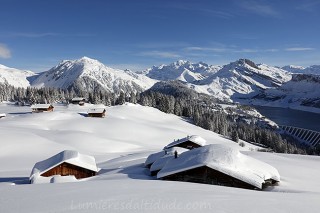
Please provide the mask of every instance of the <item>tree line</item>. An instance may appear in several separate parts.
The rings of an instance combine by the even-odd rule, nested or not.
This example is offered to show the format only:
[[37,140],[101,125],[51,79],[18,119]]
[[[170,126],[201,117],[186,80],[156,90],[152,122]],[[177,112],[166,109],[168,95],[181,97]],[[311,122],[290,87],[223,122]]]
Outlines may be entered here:
[[220,111],[215,110],[213,107],[216,103],[214,98],[188,92],[187,88],[181,87],[173,92],[171,87],[169,93],[161,90],[157,91],[150,89],[141,93],[128,93],[120,92],[118,94],[99,89],[92,92],[71,89],[67,90],[54,88],[36,88],[30,87],[26,88],[16,88],[7,84],[0,83],[0,102],[5,101],[12,101],[23,104],[48,103],[68,103],[74,97],[84,97],[89,102],[95,104],[103,104],[107,106],[120,105],[126,102],[138,103],[144,106],[148,106],[156,108],[163,112],[185,117],[191,119],[194,124],[203,128],[217,133],[227,137],[238,143],[240,139],[246,141],[263,145],[266,147],[270,147],[273,151],[281,153],[310,154],[320,154],[320,147],[312,148],[295,142],[294,139],[288,136],[282,136],[275,130],[271,128],[261,127],[250,121],[251,125],[242,121],[238,115],[233,115]]

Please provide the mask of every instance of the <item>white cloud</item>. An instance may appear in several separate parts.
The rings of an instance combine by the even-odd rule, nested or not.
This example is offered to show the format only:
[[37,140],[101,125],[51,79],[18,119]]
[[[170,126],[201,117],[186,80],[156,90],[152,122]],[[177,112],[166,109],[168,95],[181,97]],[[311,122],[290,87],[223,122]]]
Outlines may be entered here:
[[309,51],[314,50],[314,48],[302,47],[295,47],[293,48],[286,48],[285,51]]
[[6,45],[0,43],[0,58],[4,58],[6,59],[11,58],[11,52],[7,47]]
[[204,51],[219,52],[226,52],[230,49],[224,48],[217,48],[205,47],[191,46],[193,47],[189,47],[183,48],[187,51]]
[[148,56],[160,58],[177,58],[181,57],[181,56],[177,54],[172,52],[160,51],[145,51],[147,52],[142,52],[137,55],[144,56]]
[[274,17],[278,17],[280,16],[279,12],[270,5],[263,3],[255,1],[242,1],[240,6],[249,12],[262,16]]
[[51,37],[90,37],[95,36],[95,34],[85,33],[64,34],[60,33],[48,32],[41,33],[35,32],[9,32],[7,33],[3,33],[2,32],[1,37],[17,37],[30,38],[34,38]]

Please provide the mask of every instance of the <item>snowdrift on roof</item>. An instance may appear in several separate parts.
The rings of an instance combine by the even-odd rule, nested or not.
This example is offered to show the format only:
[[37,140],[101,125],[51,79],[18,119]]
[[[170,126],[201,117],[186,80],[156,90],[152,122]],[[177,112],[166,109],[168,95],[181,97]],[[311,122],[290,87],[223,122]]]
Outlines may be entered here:
[[268,164],[255,159],[245,155],[239,152],[238,148],[233,148],[220,144],[216,144],[212,145],[209,145],[188,151],[183,153],[176,159],[174,158],[168,161],[164,167],[158,172],[157,178],[161,178],[188,170],[201,167],[206,166],[220,172],[233,177],[244,182],[261,189],[266,180],[280,181],[280,177],[279,172],[275,168]]
[[88,155],[80,154],[79,152],[71,150],[65,150],[45,160],[36,163],[33,168],[29,179],[32,181],[36,177],[40,176],[47,171],[64,162],[90,170],[96,172],[98,171],[94,157]]

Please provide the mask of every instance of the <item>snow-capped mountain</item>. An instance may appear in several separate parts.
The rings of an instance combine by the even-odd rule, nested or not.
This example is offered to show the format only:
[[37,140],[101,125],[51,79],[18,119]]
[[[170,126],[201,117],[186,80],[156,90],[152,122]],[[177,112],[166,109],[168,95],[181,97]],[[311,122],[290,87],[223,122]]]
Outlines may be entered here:
[[318,74],[319,76],[320,72],[320,65],[314,65],[307,67],[297,66],[291,65],[287,65],[289,66],[285,66],[281,68],[292,73],[297,73],[314,74]]
[[212,95],[222,100],[229,101],[235,100],[238,98],[252,97],[253,96],[268,88],[276,88],[281,86],[285,82],[289,81],[291,78],[291,74],[281,69],[263,64],[256,65],[255,63],[247,59],[241,59],[224,66],[217,72],[205,79],[194,83],[193,88],[199,92],[200,92]]
[[21,87],[25,88],[29,86],[30,86],[30,84],[28,78],[35,75],[35,73],[31,72],[31,71],[15,69],[16,68],[10,68],[0,64],[0,83],[5,83],[11,85],[15,87]]
[[273,88],[265,90],[263,94],[259,94],[253,102],[258,104],[267,105],[271,102],[275,105],[280,106],[284,106],[286,107],[290,105],[295,106],[304,106],[320,108],[320,76],[311,74],[293,74],[291,80],[285,83],[279,88]]
[[185,82],[191,82],[201,80],[206,78],[216,72],[222,67],[218,66],[213,66],[202,62],[196,63],[192,63],[188,61],[180,60],[175,62],[168,65],[153,66],[153,67],[142,72],[143,73],[147,76],[153,79],[165,81],[170,80],[179,80]]
[[133,73],[128,70],[126,71],[114,69],[108,67],[96,60],[86,57],[76,60],[65,60],[48,71],[42,73],[32,82],[32,86],[37,87],[52,87],[66,89],[72,88],[87,91],[92,91],[98,88],[113,92],[119,93],[120,91],[127,92],[138,92],[143,91],[153,85],[155,81],[145,76]]

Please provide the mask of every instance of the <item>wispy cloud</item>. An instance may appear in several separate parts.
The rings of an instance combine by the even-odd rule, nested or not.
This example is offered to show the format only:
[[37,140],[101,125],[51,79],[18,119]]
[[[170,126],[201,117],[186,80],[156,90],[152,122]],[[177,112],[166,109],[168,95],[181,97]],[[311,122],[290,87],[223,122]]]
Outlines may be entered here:
[[314,48],[304,47],[295,47],[291,48],[286,48],[285,51],[293,51],[291,52],[296,51],[309,51],[314,50]]
[[147,51],[143,52],[137,54],[140,56],[147,56],[159,58],[178,58],[182,57],[180,55],[173,52],[163,51]]
[[6,59],[11,58],[11,52],[9,48],[4,44],[1,44],[0,42],[0,58],[2,58]]
[[277,18],[280,17],[280,13],[274,8],[269,4],[259,1],[241,1],[241,4],[239,1],[240,6],[247,11],[260,16],[271,17]]
[[201,5],[203,4],[195,3],[188,3],[184,2],[182,3],[176,3],[174,5],[171,1],[170,4],[166,5],[168,7],[179,10],[183,10],[191,12],[196,12],[202,14],[202,15],[211,16],[224,19],[229,19],[234,17],[234,14],[228,11],[225,11],[216,9],[206,8]]
[[184,50],[189,51],[204,51],[219,52],[226,52],[230,49],[225,48],[221,48],[211,47],[213,48],[209,47],[205,47],[191,46],[192,47],[188,47],[184,48]]
[[4,33],[0,36],[3,37],[13,37],[30,38],[35,38],[52,37],[89,37],[96,36],[93,34],[83,33],[79,33],[69,34],[63,33],[45,32],[40,32],[42,33],[34,32],[10,32],[8,33]]
[[243,49],[235,50],[232,52],[239,53],[254,53],[259,52],[259,50],[253,49],[245,49],[247,48]]
[[316,0],[310,0],[312,1],[308,0],[310,1],[301,1],[301,4],[295,8],[298,10],[301,10],[307,12],[312,12],[317,11],[319,10],[318,6],[320,6],[320,1]]

